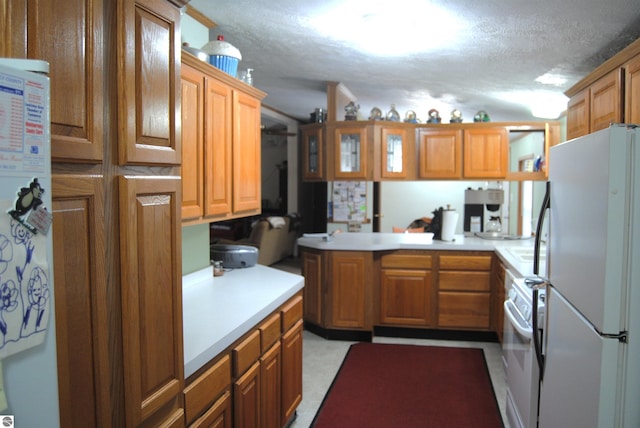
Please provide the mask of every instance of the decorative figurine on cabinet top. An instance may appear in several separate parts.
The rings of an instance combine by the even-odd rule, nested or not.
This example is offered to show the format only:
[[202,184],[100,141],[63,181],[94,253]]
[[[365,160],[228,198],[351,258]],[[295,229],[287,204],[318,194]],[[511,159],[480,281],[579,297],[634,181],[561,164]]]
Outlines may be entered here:
[[430,109],[428,113],[429,119],[428,117],[427,123],[434,123],[438,124],[441,123],[441,118],[439,114],[438,110],[434,109]]
[[361,106],[357,105],[352,101],[346,106],[345,107],[345,121],[357,120],[357,114],[360,107]]
[[369,120],[381,120],[383,119],[382,115],[382,111],[377,107],[373,107],[371,110],[369,117]]
[[474,122],[490,122],[490,118],[487,112],[483,110],[479,110],[474,117]]
[[464,120],[462,118],[462,114],[459,109],[454,109],[451,113],[450,123],[460,123]]
[[415,124],[420,122],[419,121],[415,112],[416,111],[410,110],[406,112],[404,122],[407,123],[411,123]]
[[391,104],[391,108],[387,114],[386,116],[386,120],[395,122],[399,122],[400,120],[400,116],[396,109],[395,108],[395,104]]

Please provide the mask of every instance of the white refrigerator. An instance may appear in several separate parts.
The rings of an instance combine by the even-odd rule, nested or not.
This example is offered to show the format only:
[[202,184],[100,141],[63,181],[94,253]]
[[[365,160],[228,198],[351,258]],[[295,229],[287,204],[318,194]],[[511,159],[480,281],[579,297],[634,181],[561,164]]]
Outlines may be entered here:
[[640,428],[640,129],[632,125],[612,125],[607,129],[552,147],[550,151],[549,180],[549,239],[547,247],[547,299],[543,341],[540,345],[541,376],[538,426],[542,428],[575,427]]
[[41,61],[0,58],[0,367],[0,419],[4,427],[56,427],[60,426],[59,415],[55,323],[53,295],[53,268],[50,129],[50,84],[48,76],[48,63]]

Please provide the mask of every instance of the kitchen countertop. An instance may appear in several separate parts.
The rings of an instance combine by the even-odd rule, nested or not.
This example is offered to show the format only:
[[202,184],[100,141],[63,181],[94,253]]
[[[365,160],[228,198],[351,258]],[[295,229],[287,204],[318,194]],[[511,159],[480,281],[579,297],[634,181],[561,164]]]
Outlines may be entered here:
[[215,357],[303,288],[304,277],[261,265],[256,265],[252,267],[226,271],[223,276],[213,277],[211,267],[183,276],[182,292],[183,298],[183,329],[185,378],[191,375]]
[[[455,235],[454,241],[448,241],[432,240],[430,234],[412,233],[336,233],[328,242],[319,237],[302,237],[297,240],[298,246],[329,251],[385,251],[406,249],[406,250],[473,251],[495,251],[508,268],[518,277],[533,276],[533,261],[526,261],[509,251],[509,248],[534,248],[534,239],[491,240],[474,237],[467,237],[463,235]],[[540,263],[540,271],[544,273],[544,264]]]

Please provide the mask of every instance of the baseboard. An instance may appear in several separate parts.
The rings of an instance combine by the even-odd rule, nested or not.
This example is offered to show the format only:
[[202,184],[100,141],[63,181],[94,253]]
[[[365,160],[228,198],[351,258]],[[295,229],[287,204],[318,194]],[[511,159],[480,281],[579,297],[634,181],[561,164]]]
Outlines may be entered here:
[[409,338],[420,339],[449,340],[465,341],[488,342],[498,342],[498,335],[494,332],[483,331],[449,330],[414,328],[397,327],[375,326],[373,333],[374,336]]
[[327,329],[314,324],[305,322],[304,325],[304,329],[325,339],[332,340],[367,342],[372,342],[372,332],[368,331],[354,330],[347,330]]

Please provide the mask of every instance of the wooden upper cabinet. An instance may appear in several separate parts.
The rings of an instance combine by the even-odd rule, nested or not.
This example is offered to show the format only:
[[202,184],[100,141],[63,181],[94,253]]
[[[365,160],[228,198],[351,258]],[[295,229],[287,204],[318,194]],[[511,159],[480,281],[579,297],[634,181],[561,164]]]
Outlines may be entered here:
[[381,141],[374,144],[374,149],[379,147],[380,153],[376,155],[376,161],[379,161],[380,165],[374,167],[375,179],[410,179],[415,178],[415,147],[413,135],[414,131],[413,127],[407,127],[404,123],[396,127],[388,125],[376,125],[374,129]]
[[623,122],[622,107],[622,69],[616,69],[601,78],[590,87],[590,132],[594,132],[608,127],[613,123],[619,123]]
[[322,180],[326,179],[325,168],[325,150],[324,133],[325,127],[321,124],[315,124],[311,125],[307,125],[302,128],[302,172],[303,180]]
[[369,164],[370,145],[368,141],[368,134],[366,124],[359,124],[346,122],[335,126],[333,132],[333,139],[330,145],[333,159],[333,179],[337,180],[348,179],[366,180],[370,179]]
[[233,91],[233,114],[234,120],[233,139],[233,212],[258,213],[261,208],[261,146],[260,125],[261,121],[260,112],[260,100],[239,91]]
[[203,174],[204,162],[204,128],[203,124],[204,114],[204,80],[202,74],[187,65],[183,65],[181,72],[181,87],[182,157],[182,203],[181,208],[182,218],[197,218],[202,216],[204,212],[204,178]]
[[14,51],[6,56],[42,59],[50,63],[51,105],[51,155],[54,160],[76,162],[80,161],[99,162],[103,156],[103,113],[104,97],[103,82],[105,75],[103,30],[104,26],[103,4],[101,0],[72,0],[63,2],[43,1],[26,1],[27,20],[23,28],[14,20],[11,31],[14,38],[26,40],[26,46],[14,46]]
[[452,178],[458,179],[462,177],[462,129],[432,128],[434,129],[420,129],[418,135],[419,151],[419,178],[439,179]]
[[481,128],[468,128],[464,130],[464,160],[463,169],[465,178],[491,178],[500,179],[506,176],[508,168],[508,151],[509,141],[507,128],[502,127],[485,127]]
[[625,64],[625,123],[636,124],[640,124],[640,54]]
[[568,140],[589,134],[590,124],[590,91],[588,87],[569,99],[567,110],[567,140]]
[[118,34],[118,112],[120,124],[118,128],[118,157],[120,164],[158,164],[177,165],[181,164],[180,113],[180,10],[165,0],[119,0],[123,31]]
[[124,394],[126,426],[158,426],[160,421],[166,421],[182,411],[184,374],[181,269],[180,176],[119,176],[121,286]]

